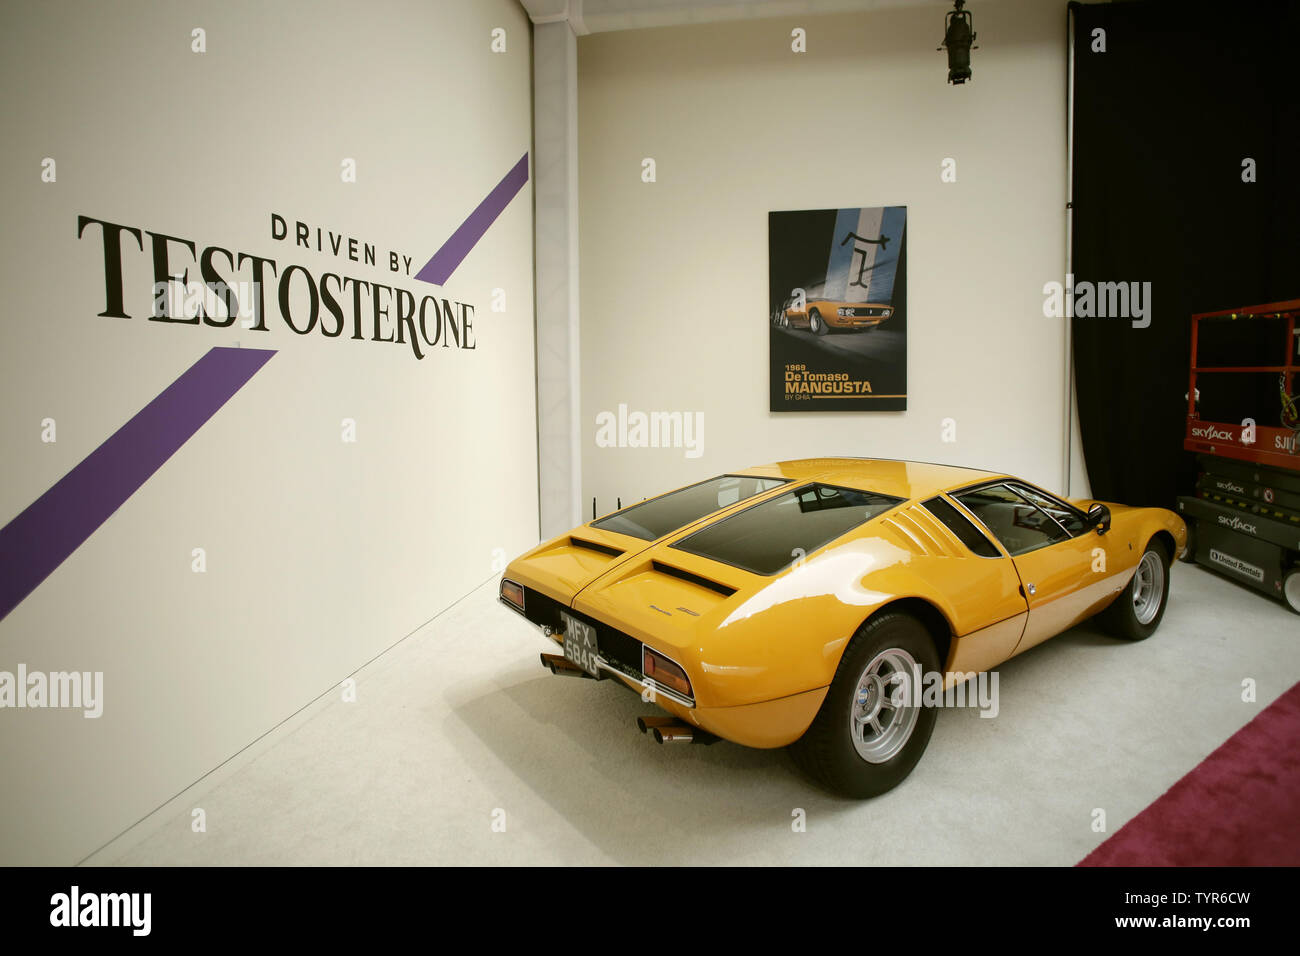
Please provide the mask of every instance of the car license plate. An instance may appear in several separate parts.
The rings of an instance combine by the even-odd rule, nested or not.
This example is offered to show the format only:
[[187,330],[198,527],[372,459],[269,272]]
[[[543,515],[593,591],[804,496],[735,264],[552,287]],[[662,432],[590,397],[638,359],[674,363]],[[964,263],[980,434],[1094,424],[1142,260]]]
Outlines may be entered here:
[[564,627],[563,653],[565,658],[598,679],[603,676],[597,663],[599,655],[596,631],[593,626],[562,612]]

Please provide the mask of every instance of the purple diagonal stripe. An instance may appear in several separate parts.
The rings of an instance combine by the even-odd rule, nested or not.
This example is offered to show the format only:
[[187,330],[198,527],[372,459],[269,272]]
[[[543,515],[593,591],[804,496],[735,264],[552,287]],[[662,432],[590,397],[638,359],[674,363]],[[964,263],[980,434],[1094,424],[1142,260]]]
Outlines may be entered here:
[[119,508],[276,353],[272,350],[212,348],[168,387],[0,531],[0,620],[5,617]]
[[528,180],[528,153],[525,154],[424,266],[417,273],[416,278],[440,286],[444,284]]

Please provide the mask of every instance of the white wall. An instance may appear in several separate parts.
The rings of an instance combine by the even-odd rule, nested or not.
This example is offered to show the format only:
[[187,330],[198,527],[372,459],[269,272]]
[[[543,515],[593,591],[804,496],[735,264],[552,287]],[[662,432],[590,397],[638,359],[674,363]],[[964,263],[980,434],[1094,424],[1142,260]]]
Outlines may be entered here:
[[[530,147],[530,25],[514,0],[132,3],[6,4],[0,18],[4,207],[0,284],[6,300],[0,332],[0,526],[7,524],[213,346],[276,349],[279,353],[0,625],[0,669],[103,671],[104,716],[87,720],[77,711],[0,709],[0,863],[70,863],[79,860],[494,574],[494,548],[511,557],[537,540],[531,183],[518,194],[442,289],[387,272],[387,249],[414,256],[414,273]],[[268,332],[161,324],[148,320],[152,271],[148,253],[128,245],[123,274],[131,319],[104,318],[104,270],[98,231],[76,237],[81,214],[305,266],[473,304],[475,350],[434,349],[422,361],[397,344],[293,334],[274,316]],[[382,261],[372,267],[271,239],[272,212],[376,243]],[[507,52],[490,52],[490,30],[506,29]],[[207,53],[191,52],[191,30],[206,29]],[[341,182],[342,159],[356,159],[357,183]],[[56,443],[40,440],[45,417],[57,421]],[[356,419],[357,442],[342,441],[344,418]],[[45,157],[56,159],[56,182],[40,179]],[[194,548],[206,550],[207,572],[192,571]],[[493,289],[505,289],[506,312],[492,312]]]
[[[598,495],[601,510],[731,468],[792,457],[840,454],[942,461],[1016,472],[1054,489],[1063,489],[1064,357],[1063,325],[1042,315],[1044,282],[1062,279],[1064,261],[1065,143],[1065,3],[1007,0],[977,9],[973,83],[948,87],[941,40],[944,9],[933,6],[842,15],[790,17],[601,34],[579,38],[581,324],[584,508]],[[909,410],[897,413],[769,413],[767,390],[767,213],[772,210],[907,205]],[[622,403],[634,410],[699,411],[705,415],[704,454],[692,461],[679,449],[597,448],[595,416]],[[940,422],[949,416],[957,421],[957,443],[941,442]],[[957,159],[957,183],[940,182],[941,160]],[[807,30],[807,54],[791,53],[791,30]],[[657,182],[643,184],[640,174],[646,156],[657,161]]]

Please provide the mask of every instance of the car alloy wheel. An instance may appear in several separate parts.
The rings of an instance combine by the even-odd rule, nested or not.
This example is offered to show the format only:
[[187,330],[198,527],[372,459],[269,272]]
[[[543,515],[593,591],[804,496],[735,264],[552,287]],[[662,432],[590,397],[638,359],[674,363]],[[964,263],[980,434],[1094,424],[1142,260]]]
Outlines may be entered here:
[[1179,556],[1180,560],[1186,563],[1196,563],[1197,535],[1196,520],[1190,517],[1184,517],[1187,531],[1187,542],[1183,553]]
[[825,335],[829,331],[827,326],[820,313],[817,309],[813,309],[810,313],[809,320],[809,327],[812,332],[817,335]]
[[1130,640],[1141,640],[1150,636],[1157,628],[1163,616],[1169,591],[1169,558],[1163,545],[1154,540],[1147,545],[1127,586],[1098,617],[1098,621],[1115,636]]
[[1285,575],[1282,584],[1282,592],[1284,600],[1293,611],[1300,613],[1300,568],[1294,568]]
[[921,708],[914,701],[916,684],[920,677],[920,667],[913,656],[905,650],[895,647],[878,653],[862,672],[857,683],[850,715],[850,730],[855,748],[862,759],[875,764],[884,763],[898,754],[905,746],[916,726]]
[[922,756],[936,723],[937,708],[925,705],[917,682],[942,667],[933,635],[918,619],[904,612],[884,610],[862,625],[846,646],[821,707],[804,735],[790,747],[798,765],[830,790],[853,798],[868,798],[885,792],[902,783]]
[[1164,599],[1165,589],[1165,568],[1159,557],[1155,552],[1148,550],[1139,562],[1132,591],[1134,615],[1139,623],[1145,627],[1151,624],[1159,612]]

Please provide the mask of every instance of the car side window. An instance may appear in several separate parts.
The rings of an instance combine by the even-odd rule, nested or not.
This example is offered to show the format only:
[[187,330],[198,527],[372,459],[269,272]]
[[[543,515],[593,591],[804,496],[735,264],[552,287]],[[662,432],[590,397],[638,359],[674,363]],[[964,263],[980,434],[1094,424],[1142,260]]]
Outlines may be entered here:
[[1069,534],[1052,517],[1030,501],[1002,483],[954,495],[1002,544],[1010,555],[1020,555],[1057,542],[1069,539]]
[[1086,530],[1086,523],[1083,516],[1075,510],[1025,485],[1016,483],[1010,486],[1019,494],[1026,498],[1058,522],[1071,537],[1076,536]]
[[989,539],[978,529],[974,523],[955,507],[941,497],[937,496],[922,503],[924,507],[958,537],[967,548],[980,557],[991,558],[1000,558],[1001,554]]

